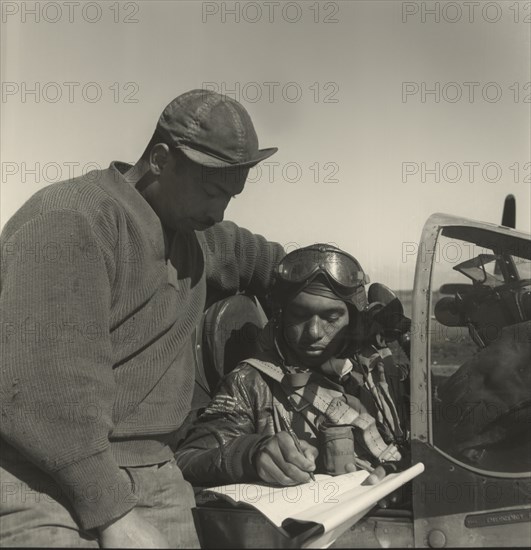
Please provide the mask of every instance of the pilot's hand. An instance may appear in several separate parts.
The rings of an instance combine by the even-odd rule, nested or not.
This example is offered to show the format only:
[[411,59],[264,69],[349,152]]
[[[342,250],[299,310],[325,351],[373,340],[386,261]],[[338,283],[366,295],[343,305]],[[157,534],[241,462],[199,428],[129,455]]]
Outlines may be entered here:
[[317,449],[305,441],[300,442],[302,453],[298,451],[293,439],[288,432],[279,432],[264,442],[257,451],[254,458],[254,462],[258,476],[265,482],[288,486],[310,481],[310,473],[316,469],[315,460],[319,454]]
[[[381,466],[377,466],[371,474],[363,481],[361,485],[374,485],[383,479],[386,475],[385,469]],[[382,499],[378,503],[379,508],[388,508],[391,504],[395,504],[399,500],[399,495],[398,490],[388,495]],[[353,472],[359,469],[352,463],[345,466],[346,472]]]
[[104,526],[99,529],[99,539],[100,547],[105,548],[170,548],[168,541],[160,531],[150,523],[144,519],[140,515],[134,508],[126,515],[111,523]]
[[[381,466],[377,466],[371,474],[363,481],[361,485],[373,485],[377,483],[383,479],[386,475],[386,470]],[[398,490],[393,492],[386,496],[377,503],[380,508],[387,508],[392,505],[394,505],[400,501],[400,490]],[[355,464],[349,464],[345,467],[347,472],[352,472],[358,469]]]
[[[374,485],[383,479],[386,475],[385,469],[381,466],[377,466],[373,471],[362,483],[362,485]],[[360,469],[354,463],[350,463],[345,466],[346,472],[354,472]]]

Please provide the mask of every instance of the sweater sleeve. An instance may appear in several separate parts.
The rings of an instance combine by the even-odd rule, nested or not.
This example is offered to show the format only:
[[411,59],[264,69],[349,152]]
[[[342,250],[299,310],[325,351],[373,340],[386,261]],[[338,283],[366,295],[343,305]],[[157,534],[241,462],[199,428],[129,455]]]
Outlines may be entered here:
[[131,492],[131,485],[111,454],[108,437],[113,427],[112,416],[115,386],[113,375],[112,351],[109,333],[110,319],[111,287],[102,253],[102,246],[86,219],[77,212],[63,210],[37,215],[2,240],[2,281],[0,304],[2,349],[0,374],[1,436],[41,469],[55,479],[70,502],[82,526],[87,529],[97,527],[123,515],[134,507],[136,498]]
[[268,391],[267,386],[252,367],[240,365],[224,378],[216,394],[201,416],[197,419],[185,440],[176,453],[176,461],[186,479],[194,485],[211,485],[221,483],[235,483],[245,481],[253,481],[258,479],[252,460],[255,452],[261,442],[269,438],[270,434],[258,433],[257,412],[264,408],[264,392]]
[[207,272],[207,283],[215,288],[231,294],[246,290],[258,296],[264,296],[269,291],[273,278],[273,270],[285,254],[283,247],[278,243],[267,241],[264,237],[252,233],[246,229],[242,228],[231,222],[226,221],[215,225],[202,233],[203,247],[205,253]]

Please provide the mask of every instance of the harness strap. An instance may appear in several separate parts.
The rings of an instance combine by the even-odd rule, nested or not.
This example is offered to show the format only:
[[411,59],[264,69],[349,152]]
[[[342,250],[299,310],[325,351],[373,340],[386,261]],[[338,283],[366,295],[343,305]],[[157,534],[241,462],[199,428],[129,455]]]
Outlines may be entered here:
[[365,385],[371,394],[378,411],[378,419],[385,425],[392,437],[399,438],[404,436],[397,410],[389,391],[389,387],[386,379],[385,372],[384,363],[389,361],[393,364],[391,351],[387,348],[377,348],[371,345],[371,348],[356,354],[356,361],[362,368],[364,372],[363,376]]
[[328,420],[334,424],[352,425],[360,429],[365,443],[372,454],[380,461],[397,461],[401,459],[401,455],[395,445],[386,445],[377,428],[375,419],[367,412],[360,413],[348,405],[343,399],[343,394],[338,391],[328,389],[311,382],[300,388],[289,387],[286,383],[288,377],[279,366],[272,363],[254,358],[243,361],[252,366],[267,376],[278,382],[286,392],[290,401],[298,412],[310,405],[326,416]]

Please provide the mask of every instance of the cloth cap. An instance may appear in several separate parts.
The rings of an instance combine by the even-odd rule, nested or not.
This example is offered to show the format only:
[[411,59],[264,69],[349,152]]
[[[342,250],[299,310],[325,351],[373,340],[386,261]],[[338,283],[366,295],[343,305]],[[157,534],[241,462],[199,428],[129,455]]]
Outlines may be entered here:
[[338,295],[334,289],[328,282],[323,274],[318,274],[302,284],[287,283],[277,279],[275,285],[273,292],[273,297],[281,307],[288,304],[292,300],[301,292],[334,299],[352,305],[360,312],[364,311],[368,304],[367,295],[364,286],[359,286],[347,297]]
[[344,299],[337,295],[322,279],[322,277],[317,277],[303,288],[301,292],[317,296],[319,296],[339,301],[344,301]]
[[251,167],[275,153],[278,148],[259,149],[257,136],[251,119],[245,108],[237,101],[229,97],[209,90],[195,89],[180,95],[168,104],[159,118],[156,131],[168,144],[172,144],[181,150],[192,161],[202,165],[214,168],[237,167]]

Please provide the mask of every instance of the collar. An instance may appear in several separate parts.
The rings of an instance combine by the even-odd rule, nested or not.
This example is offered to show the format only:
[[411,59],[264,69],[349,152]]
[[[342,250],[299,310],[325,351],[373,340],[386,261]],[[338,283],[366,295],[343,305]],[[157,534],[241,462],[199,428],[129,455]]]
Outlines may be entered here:
[[[291,387],[301,387],[307,384],[311,379],[316,383],[339,391],[343,391],[343,387],[340,382],[346,375],[352,371],[353,365],[351,361],[347,359],[343,359],[331,358],[320,367],[320,371],[297,365],[289,365],[286,358],[283,348],[285,344],[282,340],[278,338],[278,331],[272,330],[272,326],[267,331],[268,324],[264,330],[261,345],[262,350],[274,354],[279,362],[283,370],[289,376]],[[323,370],[323,365],[330,365],[330,369]]]

